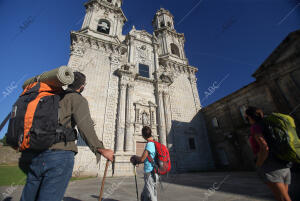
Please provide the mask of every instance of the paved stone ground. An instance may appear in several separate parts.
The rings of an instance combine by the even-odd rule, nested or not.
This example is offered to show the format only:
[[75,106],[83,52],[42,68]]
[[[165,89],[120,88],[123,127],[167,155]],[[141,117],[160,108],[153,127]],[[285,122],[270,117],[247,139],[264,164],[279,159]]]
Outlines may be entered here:
[[[254,172],[210,172],[208,173],[197,173],[172,175],[163,183],[164,191],[159,190],[159,201],[270,201],[274,199],[268,188],[259,180]],[[136,195],[134,177],[128,177],[126,178],[107,178],[104,191],[105,201],[136,201]],[[71,182],[69,185],[63,201],[97,201],[101,183],[101,178],[91,179]],[[300,173],[293,173],[293,184],[290,188],[293,197],[293,201],[300,201],[300,196],[299,187],[300,181],[299,177]],[[12,187],[13,193],[4,201],[18,201],[22,190],[22,185],[17,188]],[[138,176],[139,193],[141,192],[143,185],[143,181],[142,174]],[[0,187],[0,191],[1,195],[10,187]]]

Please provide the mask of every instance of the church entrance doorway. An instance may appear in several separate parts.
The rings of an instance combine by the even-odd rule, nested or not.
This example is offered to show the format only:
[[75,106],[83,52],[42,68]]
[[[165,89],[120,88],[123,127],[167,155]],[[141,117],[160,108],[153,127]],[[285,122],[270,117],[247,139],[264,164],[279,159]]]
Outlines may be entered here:
[[[136,155],[138,156],[142,156],[143,153],[145,149],[146,143],[147,142],[136,142]],[[138,168],[137,166],[137,172],[140,176],[143,175],[144,170],[142,169],[144,169],[144,165],[142,164],[140,164]]]

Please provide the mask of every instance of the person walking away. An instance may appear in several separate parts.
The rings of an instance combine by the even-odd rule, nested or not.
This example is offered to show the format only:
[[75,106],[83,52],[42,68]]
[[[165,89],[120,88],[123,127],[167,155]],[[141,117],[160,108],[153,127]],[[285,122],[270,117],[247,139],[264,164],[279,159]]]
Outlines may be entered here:
[[271,189],[277,201],[291,201],[288,191],[289,184],[291,183],[291,170],[290,172],[291,163],[278,159],[272,151],[272,147],[268,145],[264,131],[265,126],[263,121],[264,115],[262,110],[258,108],[254,107],[248,107],[245,113],[246,118],[251,126],[251,134],[249,140],[252,150],[256,157],[256,163],[257,171],[259,176],[263,181]]
[[[75,140],[71,141],[66,140],[54,144],[46,150],[41,152],[37,152],[29,150],[22,152],[22,156],[19,163],[21,168],[27,172],[27,180],[21,196],[21,201],[61,201],[63,198],[70,179],[72,175],[74,163],[74,156],[78,152]],[[74,81],[62,96],[59,102],[59,123],[67,128],[71,128],[74,129],[76,125],[82,138],[97,157],[97,163],[99,160],[101,155],[108,160],[113,161],[113,150],[105,149],[102,142],[97,138],[91,117],[87,100],[81,94],[83,91],[86,84],[86,79],[85,75],[79,72],[74,72],[75,79]]]
[[144,182],[145,182],[143,191],[141,195],[141,200],[144,201],[157,201],[157,187],[159,179],[158,175],[155,171],[154,163],[151,162],[151,160],[154,160],[156,156],[155,144],[153,141],[152,132],[150,127],[145,126],[142,130],[142,135],[143,137],[147,142],[145,149],[142,156],[137,156],[135,155],[131,157],[131,163],[135,166],[139,164],[144,163]]

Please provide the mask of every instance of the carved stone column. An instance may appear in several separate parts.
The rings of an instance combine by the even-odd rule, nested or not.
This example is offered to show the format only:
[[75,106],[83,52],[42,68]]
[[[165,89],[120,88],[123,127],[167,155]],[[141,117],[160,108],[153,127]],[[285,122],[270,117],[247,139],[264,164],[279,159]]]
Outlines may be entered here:
[[166,136],[168,136],[168,141],[167,141],[169,149],[170,148],[171,148],[173,144],[173,140],[171,134],[171,128],[172,124],[170,105],[169,94],[168,92],[164,92],[163,95],[164,109],[166,130]]
[[158,49],[157,44],[154,44],[153,48],[154,46],[154,65],[155,63],[154,67],[155,65],[155,70],[153,71],[157,71],[159,68],[158,52]]
[[168,47],[166,38],[167,38],[166,34],[164,34],[165,36],[163,38],[164,47],[165,51],[165,54],[170,53]]
[[113,30],[113,35],[116,35],[117,34],[117,30],[119,19],[118,21],[119,18],[118,17],[120,16],[116,15],[114,17],[114,23],[115,27],[114,25],[112,32]]
[[126,107],[126,125],[125,132],[126,130],[125,137],[125,151],[129,151],[127,152],[133,151],[134,148],[133,143],[133,125],[131,121],[132,102],[132,98],[133,94],[134,86],[133,84],[128,84],[127,92]]
[[116,150],[117,152],[124,151],[124,141],[125,123],[125,115],[126,97],[126,82],[125,84],[121,77],[120,79],[119,92],[119,103],[118,108],[117,125],[117,129],[116,146]]
[[165,118],[164,109],[163,96],[163,92],[162,90],[158,90],[157,92],[158,110],[158,123],[159,139],[161,144],[167,145],[166,139],[166,135]]
[[135,43],[133,38],[131,38],[129,42],[129,48],[130,46],[129,52],[129,56],[128,61],[129,63],[133,63],[134,61],[135,46]]

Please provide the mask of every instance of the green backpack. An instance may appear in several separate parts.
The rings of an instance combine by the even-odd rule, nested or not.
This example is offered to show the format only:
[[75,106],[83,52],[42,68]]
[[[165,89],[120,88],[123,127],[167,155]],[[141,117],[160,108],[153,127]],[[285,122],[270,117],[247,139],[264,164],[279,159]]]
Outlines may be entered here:
[[296,126],[294,120],[291,116],[278,113],[273,113],[270,115],[265,117],[263,123],[264,121],[264,136],[267,142],[270,147],[270,151],[275,154],[276,157],[282,160],[292,162],[300,163],[300,141],[296,131]]

